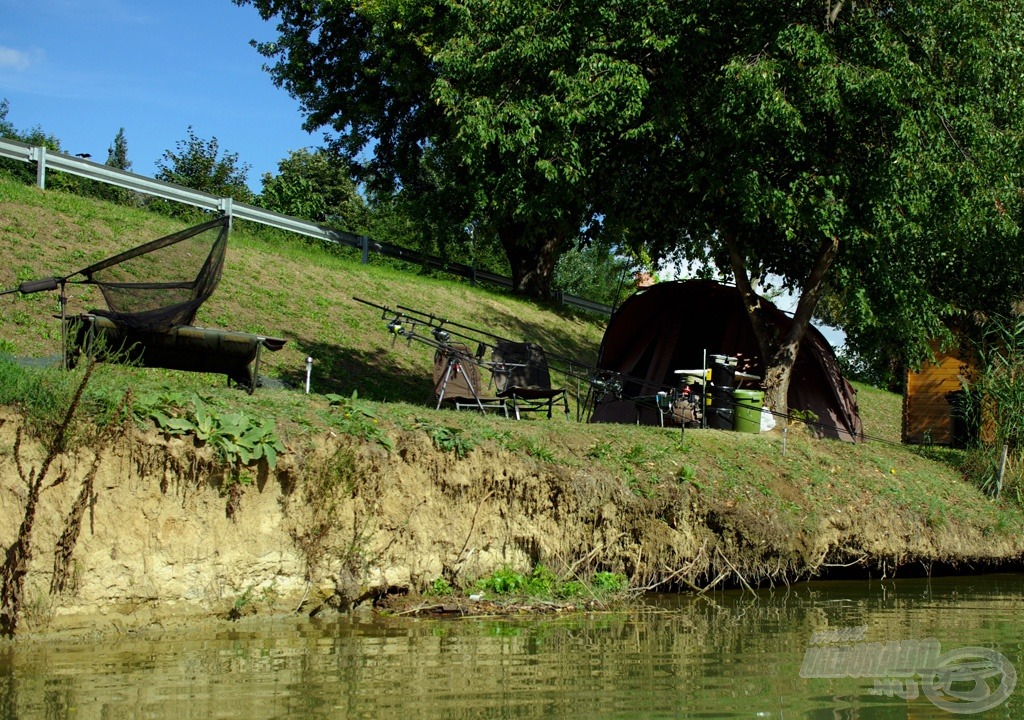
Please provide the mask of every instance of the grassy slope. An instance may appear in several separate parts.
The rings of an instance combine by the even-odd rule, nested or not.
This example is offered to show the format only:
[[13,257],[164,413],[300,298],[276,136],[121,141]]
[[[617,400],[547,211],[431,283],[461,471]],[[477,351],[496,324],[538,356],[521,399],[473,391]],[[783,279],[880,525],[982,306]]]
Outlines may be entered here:
[[[97,385],[146,387],[167,384],[197,388],[254,415],[273,416],[290,444],[329,428],[345,431],[352,423],[331,411],[321,394],[333,392],[388,404],[373,406],[382,428],[449,429],[465,439],[467,446],[496,444],[586,472],[613,471],[637,494],[656,494],[660,483],[683,483],[699,494],[702,504],[772,536],[812,530],[826,518],[856,512],[877,518],[880,529],[895,515],[910,517],[916,526],[952,530],[962,527],[992,543],[993,553],[1016,544],[1022,527],[1017,505],[987,500],[949,466],[899,446],[900,397],[868,387],[859,388],[865,431],[878,441],[858,445],[813,440],[800,431],[759,436],[690,430],[681,441],[678,431],[628,426],[585,426],[559,419],[510,422],[502,418],[432,411],[431,348],[419,343],[391,342],[378,310],[351,300],[355,295],[383,305],[404,305],[505,336],[535,340],[554,353],[592,363],[603,331],[603,322],[558,309],[545,308],[487,289],[374,264],[265,231],[235,227],[223,283],[201,312],[196,324],[283,336],[290,341],[282,352],[266,355],[265,372],[301,388],[306,355],[315,358],[314,395],[282,390],[261,390],[251,397],[224,389],[222,378],[129,369],[107,368]],[[181,223],[144,212],[54,192],[45,192],[0,180],[0,248],[7,261],[0,270],[0,286],[10,287],[21,280],[76,270],[91,261],[185,226]],[[29,297],[7,296],[0,320],[0,339],[18,355],[52,355],[60,351],[53,294],[43,293]],[[74,287],[68,312],[80,312],[98,303],[85,287]],[[975,545],[965,555],[985,553]]]

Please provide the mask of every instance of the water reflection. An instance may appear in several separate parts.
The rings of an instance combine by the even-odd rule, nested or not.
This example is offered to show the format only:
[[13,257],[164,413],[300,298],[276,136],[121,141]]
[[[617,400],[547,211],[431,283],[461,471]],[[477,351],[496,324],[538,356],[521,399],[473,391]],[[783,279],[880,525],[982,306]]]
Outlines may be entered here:
[[[224,627],[203,633],[146,634],[101,642],[19,643],[0,647],[0,718],[388,718],[564,717],[569,718],[949,718],[951,713],[923,695],[907,701],[872,677],[825,677],[801,672],[809,647],[916,642],[934,637],[944,652],[966,647],[989,648],[1020,670],[1024,580],[1015,574],[975,578],[806,584],[757,594],[721,593],[709,597],[655,596],[639,611],[564,617],[438,620],[347,618],[331,622],[296,620]],[[970,717],[1023,717],[1024,704],[1015,694],[995,708]]]

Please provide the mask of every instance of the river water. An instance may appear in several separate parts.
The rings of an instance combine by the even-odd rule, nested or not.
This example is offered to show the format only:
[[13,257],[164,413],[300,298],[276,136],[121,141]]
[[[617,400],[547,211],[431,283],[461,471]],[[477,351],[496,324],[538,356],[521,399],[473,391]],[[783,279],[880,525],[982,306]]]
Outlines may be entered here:
[[0,645],[0,718],[442,718],[640,718],[881,719],[974,717],[1024,718],[1024,700],[1015,685],[1024,657],[1024,576],[1003,574],[976,577],[807,583],[757,593],[723,592],[702,597],[656,595],[630,611],[506,618],[384,619],[366,613],[328,621],[296,619],[226,624],[189,632],[148,632],[92,643],[83,641],[19,642]]

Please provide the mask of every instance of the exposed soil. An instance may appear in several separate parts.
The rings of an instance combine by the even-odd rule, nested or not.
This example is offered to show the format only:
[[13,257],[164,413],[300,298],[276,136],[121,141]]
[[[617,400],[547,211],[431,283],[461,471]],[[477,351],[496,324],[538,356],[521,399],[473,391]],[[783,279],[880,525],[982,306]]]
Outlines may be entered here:
[[[410,431],[396,439],[394,452],[330,433],[284,455],[273,473],[263,467],[253,484],[231,493],[227,474],[210,452],[190,440],[134,431],[106,450],[100,461],[62,590],[51,591],[57,547],[96,452],[90,447],[59,457],[53,473],[68,479],[44,491],[36,524],[22,627],[26,633],[120,631],[157,624],[168,626],[199,617],[236,618],[255,613],[327,613],[380,602],[396,613],[566,611],[571,604],[500,605],[420,596],[439,577],[458,588],[505,566],[525,573],[540,562],[557,573],[586,578],[598,570],[625,573],[634,587],[694,591],[727,583],[738,586],[787,582],[841,570],[878,575],[939,563],[947,567],[1016,562],[1024,545],[1018,526],[1004,528],[951,514],[939,520],[925,506],[886,500],[886,494],[834,479],[815,479],[768,468],[725,468],[721,473],[762,471],[773,478],[770,496],[740,484],[728,492],[715,490],[713,472],[697,484],[669,475],[638,493],[617,474],[587,463],[572,468],[495,448],[478,447],[462,459],[436,449],[426,435]],[[14,453],[17,416],[0,410],[0,544],[13,544],[26,498],[15,463],[31,468],[41,457],[41,448],[28,442]]]

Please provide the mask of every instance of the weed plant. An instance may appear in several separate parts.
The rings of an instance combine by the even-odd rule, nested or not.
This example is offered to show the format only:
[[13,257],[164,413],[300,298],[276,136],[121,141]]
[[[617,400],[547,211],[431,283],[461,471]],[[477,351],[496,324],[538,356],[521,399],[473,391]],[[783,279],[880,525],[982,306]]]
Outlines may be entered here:
[[1003,490],[1009,466],[1011,476],[1016,479],[1024,453],[1024,317],[1018,318],[995,317],[989,321],[979,347],[980,369],[976,378],[966,382],[968,401],[961,410],[968,425],[974,428],[986,428],[987,438],[971,450],[967,462],[980,488],[990,496],[998,497]]
[[357,391],[353,391],[352,395],[347,397],[332,393],[325,396],[334,411],[331,417],[333,421],[332,425],[345,434],[351,435],[365,441],[374,442],[391,451],[395,444],[380,425],[375,407],[371,404],[360,400]]
[[568,578],[560,577],[544,564],[537,564],[529,574],[520,573],[508,567],[502,568],[492,574],[478,580],[473,585],[474,589],[505,598],[521,598],[551,600],[569,600],[584,597],[601,599],[628,590],[629,585],[626,577],[622,574],[603,571],[595,572],[589,581],[576,577]]
[[31,435],[37,438],[53,436],[62,419],[62,415],[74,392],[77,376],[63,371],[58,368],[37,368],[21,366],[11,358],[0,356],[0,404],[17,408],[24,415],[27,428]]

